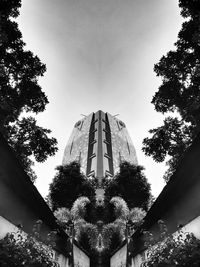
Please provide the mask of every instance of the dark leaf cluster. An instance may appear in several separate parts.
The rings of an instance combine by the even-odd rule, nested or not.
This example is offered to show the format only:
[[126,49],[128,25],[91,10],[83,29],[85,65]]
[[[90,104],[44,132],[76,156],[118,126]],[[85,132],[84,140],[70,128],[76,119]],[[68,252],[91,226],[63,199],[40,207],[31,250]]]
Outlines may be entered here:
[[81,172],[80,168],[80,164],[76,162],[73,162],[68,165],[62,166],[62,165],[57,167],[57,173],[49,187],[49,195],[48,197],[51,204],[53,210],[55,210],[59,208],[64,207],[71,209],[72,206],[76,199],[81,196],[85,196],[89,198],[90,199],[94,198],[95,194],[95,189],[93,185]]
[[143,172],[144,168],[142,166],[138,165],[133,165],[127,162],[123,162],[120,166],[120,170],[119,172],[114,179],[109,182],[108,183],[105,187],[105,197],[109,200],[113,197],[118,196],[122,197],[126,202],[129,208],[140,207],[144,209],[145,210],[147,210],[152,197],[151,193],[150,184],[148,183],[146,178]]
[[197,16],[199,15],[200,5],[199,1],[197,0],[179,0],[179,5],[181,9],[181,13],[183,17],[187,17],[192,16],[192,17]]
[[31,166],[33,163],[29,156],[33,156],[35,160],[40,162],[45,160],[49,156],[54,155],[57,149],[56,147],[57,141],[49,136],[50,131],[41,127],[37,126],[35,119],[30,117],[22,119],[20,115],[28,112],[37,113],[44,111],[48,100],[45,94],[42,90],[38,82],[39,77],[43,75],[46,70],[46,66],[32,52],[25,49],[25,44],[22,39],[22,35],[15,20],[14,20],[19,14],[19,9],[21,6],[21,0],[1,0],[0,19],[0,129],[4,136],[8,141],[28,174],[31,175],[32,180],[34,179],[34,175]]
[[46,244],[40,241],[39,240],[40,232],[39,234],[40,222],[37,222],[33,230],[33,234],[26,235],[25,233],[20,230],[17,232],[7,234],[4,238],[0,240],[0,266],[3,267],[23,267],[21,266],[28,267],[59,267],[59,264],[53,260],[53,251],[51,245],[47,244],[48,242]]
[[198,0],[179,0],[179,5],[181,9],[181,14],[187,19],[182,25],[182,27],[178,35],[178,39],[175,45],[176,49],[167,53],[167,55],[163,56],[157,64],[155,65],[154,70],[158,76],[162,78],[162,83],[152,99],[152,103],[154,104],[155,110],[164,114],[171,112],[174,113],[179,114],[179,118],[169,117],[165,119],[163,125],[154,129],[150,130],[151,137],[145,138],[143,142],[143,150],[147,156],[151,156],[158,162],[164,161],[168,155],[170,157],[170,161],[168,161],[169,169],[168,173],[166,176],[169,181],[169,175],[172,174],[183,154],[192,142],[199,131],[200,127],[200,4]]

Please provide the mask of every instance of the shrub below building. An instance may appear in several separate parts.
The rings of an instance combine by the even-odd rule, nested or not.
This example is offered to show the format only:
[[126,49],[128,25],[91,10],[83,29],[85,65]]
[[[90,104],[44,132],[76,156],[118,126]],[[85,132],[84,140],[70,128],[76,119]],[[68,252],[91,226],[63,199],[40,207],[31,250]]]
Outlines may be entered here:
[[173,235],[169,235],[166,231],[161,233],[160,239],[165,238],[149,247],[147,251],[147,257],[146,261],[142,265],[142,267],[200,267],[200,240],[195,237],[192,233],[186,233],[180,230]]
[[8,233],[4,238],[0,240],[0,267],[23,267],[21,266],[29,267],[59,267],[59,264],[53,260],[53,251],[50,245],[45,244],[37,240],[36,242],[36,237],[39,234],[36,230],[33,235],[26,235],[20,230],[16,233]]

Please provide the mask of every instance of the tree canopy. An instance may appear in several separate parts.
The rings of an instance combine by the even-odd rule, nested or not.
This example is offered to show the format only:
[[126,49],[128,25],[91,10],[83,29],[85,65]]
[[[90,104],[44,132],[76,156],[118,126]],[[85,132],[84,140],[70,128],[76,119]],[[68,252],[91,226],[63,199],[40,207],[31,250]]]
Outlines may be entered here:
[[147,156],[151,156],[158,162],[164,161],[168,155],[172,158],[168,161],[169,169],[165,177],[167,181],[177,166],[179,161],[183,154],[194,139],[200,128],[200,26],[200,6],[199,1],[193,0],[179,0],[179,4],[182,16],[187,19],[182,25],[182,27],[178,35],[178,39],[175,45],[175,50],[169,52],[158,61],[160,62],[155,65],[154,70],[158,76],[163,80],[158,90],[155,94],[152,100],[156,111],[166,114],[170,112],[174,114],[164,119],[164,124],[161,126],[149,131],[152,136],[148,137],[143,140],[143,150]]
[[22,39],[22,34],[19,29],[15,19],[19,14],[19,9],[21,6],[21,0],[4,1],[1,1],[0,20],[0,77],[0,130],[15,152],[15,153],[25,169],[34,181],[33,171],[31,169],[32,161],[28,156],[33,156],[37,161],[42,162],[50,155],[54,155],[57,150],[57,142],[55,138],[48,137],[51,131],[37,125],[35,118],[25,115],[30,112],[36,114],[45,110],[45,106],[49,102],[45,94],[42,90],[38,82],[39,77],[43,75],[46,70],[46,66],[32,52],[25,49],[25,44]]
[[78,197],[83,196],[87,197],[90,199],[94,197],[95,195],[95,189],[94,187],[88,179],[81,173],[80,168],[80,164],[76,162],[75,162],[70,163],[70,164],[62,166],[62,165],[57,167],[57,172],[49,188],[49,195],[48,197],[53,210],[64,207],[67,208],[71,209],[72,206],[74,202]]
[[123,162],[120,166],[120,170],[118,174],[109,182],[107,186],[105,186],[105,195],[109,200],[113,197],[118,196],[122,197],[126,202],[129,208],[131,209],[135,207],[139,207],[145,209],[143,210],[147,210],[151,199],[151,193],[150,184],[148,183],[146,178],[143,172],[143,167],[139,165],[133,165],[127,162]]

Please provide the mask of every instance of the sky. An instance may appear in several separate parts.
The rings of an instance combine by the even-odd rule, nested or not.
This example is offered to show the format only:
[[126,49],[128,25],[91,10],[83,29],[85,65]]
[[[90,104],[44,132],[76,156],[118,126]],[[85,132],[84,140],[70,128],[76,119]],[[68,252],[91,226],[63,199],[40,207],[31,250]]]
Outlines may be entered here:
[[36,163],[34,169],[38,177],[35,185],[44,198],[48,193],[49,186],[55,174],[55,167],[61,165],[64,150],[75,123],[82,118],[82,114],[87,115],[98,110],[102,110],[113,115],[119,114],[118,118],[124,122],[135,146],[139,164],[145,166],[145,174],[152,187],[152,192],[155,197],[159,194],[164,185],[163,175],[167,168],[164,163],[156,163],[150,157],[146,157],[142,151],[142,140],[148,136],[148,130],[160,126],[164,118],[162,114],[156,112],[151,102],[153,96],[161,83],[161,79],[153,71],[154,64],[159,62],[161,57],[173,48],[183,21],[178,6],[178,1],[169,0],[42,0],[26,1],[22,0],[22,6],[18,22],[27,48],[37,55],[47,67],[47,72],[39,81],[50,102],[43,113],[36,116],[39,125],[52,130],[52,136],[57,137],[59,150],[54,157],[50,157],[45,163]]

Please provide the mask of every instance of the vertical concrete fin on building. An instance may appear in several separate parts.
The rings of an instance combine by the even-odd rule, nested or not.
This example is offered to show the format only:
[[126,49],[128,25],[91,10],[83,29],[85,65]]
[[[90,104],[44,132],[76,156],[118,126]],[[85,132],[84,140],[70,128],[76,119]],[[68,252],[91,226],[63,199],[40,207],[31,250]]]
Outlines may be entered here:
[[102,182],[102,180],[106,175],[113,176],[114,172],[113,167],[112,146],[111,139],[111,134],[110,127],[108,119],[107,114],[100,110],[94,114],[93,115],[89,131],[88,154],[87,164],[87,168],[86,172],[87,176],[91,176],[91,175],[95,176],[98,180],[99,182],[99,186],[101,186]]
[[113,160],[112,143],[112,139],[110,125],[108,120],[108,116],[106,112],[105,116],[105,120],[104,122],[105,126],[104,131],[105,129],[105,139],[103,140],[104,144],[106,147],[106,151],[104,155],[105,158],[106,156],[108,163],[108,169],[105,171],[107,172],[106,174],[110,176],[113,176],[114,174],[113,164]]
[[93,112],[91,123],[89,130],[89,134],[88,149],[87,164],[86,175],[88,176],[95,175],[95,170],[92,170],[92,161],[95,156],[96,158],[96,155],[94,151],[94,144],[95,144],[97,140],[95,138],[95,133],[97,129],[96,130],[95,123],[95,115]]
[[96,176],[97,180],[98,178],[99,186],[101,186],[103,177],[104,177],[104,173],[103,150],[103,144],[102,140],[103,130],[102,120],[105,116],[105,112],[104,114],[100,109],[95,115],[97,120],[97,133],[98,131],[97,140],[97,155]]

